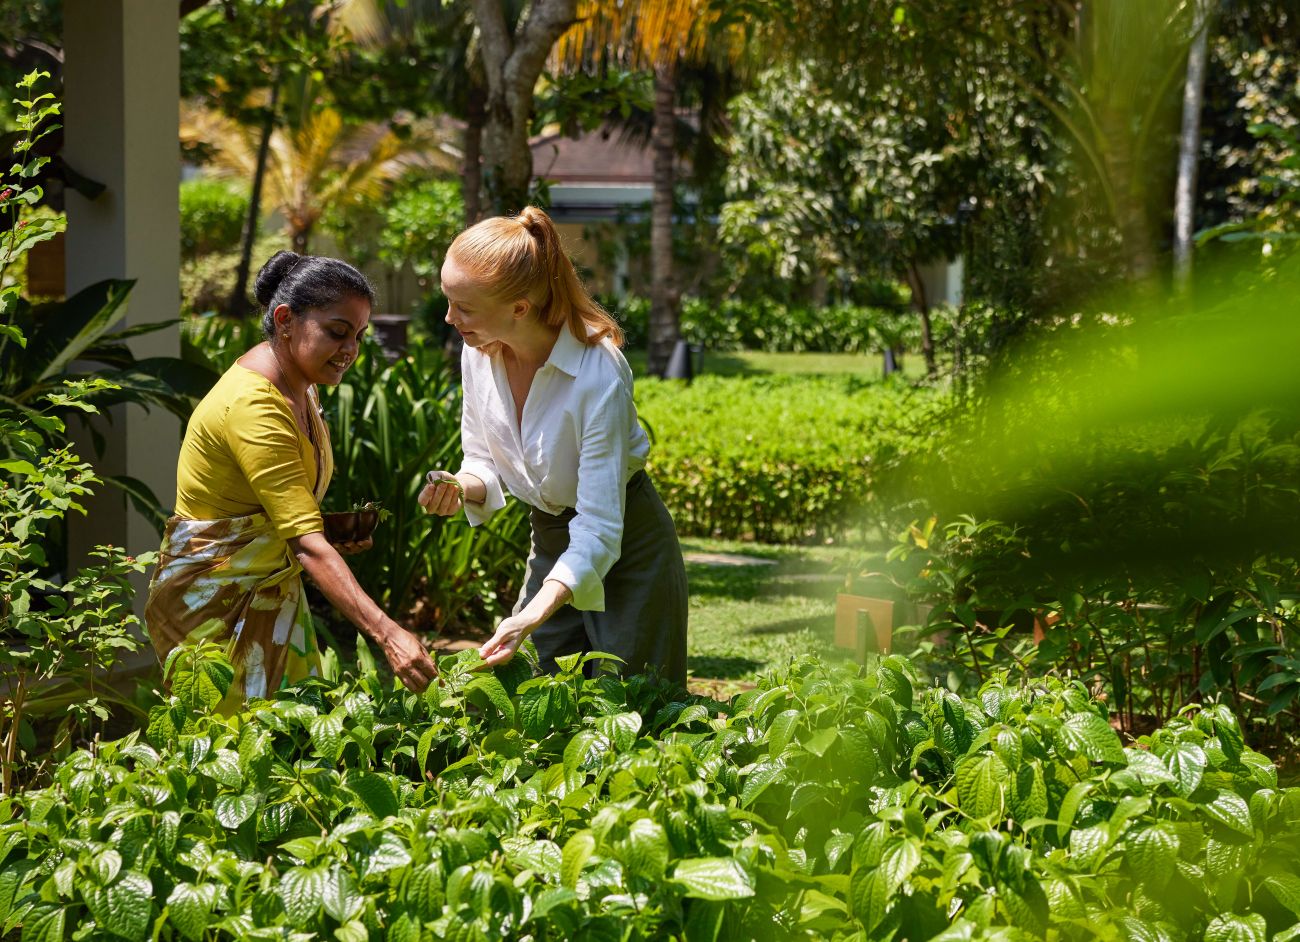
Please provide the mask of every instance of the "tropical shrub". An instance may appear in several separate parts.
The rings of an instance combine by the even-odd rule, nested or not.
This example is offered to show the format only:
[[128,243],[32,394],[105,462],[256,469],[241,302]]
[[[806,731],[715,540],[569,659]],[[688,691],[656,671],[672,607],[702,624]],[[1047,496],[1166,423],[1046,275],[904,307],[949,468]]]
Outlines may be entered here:
[[368,674],[354,680],[312,679],[228,718],[210,713],[232,677],[229,665],[190,650],[172,658],[172,696],[154,709],[148,731],[70,755],[47,788],[0,800],[0,922],[41,940],[106,935],[124,939],[763,939],[1289,939],[1300,931],[1300,790],[1279,788],[1272,764],[1244,746],[1236,720],[1223,706],[1194,707],[1127,749],[1080,685],[1051,680],[1015,686],[992,680],[969,700],[919,682],[899,657],[864,670],[803,659],[726,704],[691,697],[645,677],[583,676],[603,655],[565,658],[559,675],[534,677],[523,660],[492,673],[474,673],[472,653],[442,660],[443,682],[416,696]]
[[389,364],[373,341],[367,341],[365,351],[342,382],[322,396],[334,448],[335,474],[324,504],[325,510],[344,510],[371,500],[379,503],[391,514],[375,533],[375,547],[348,560],[361,583],[384,608],[414,615],[422,625],[433,627],[473,624],[483,627],[512,605],[527,554],[528,527],[524,505],[513,501],[483,526],[470,527],[462,514],[454,518],[427,515],[415,501],[429,470],[458,467],[462,456],[460,441],[461,389],[440,351],[421,345],[411,346],[405,355]]
[[704,375],[685,387],[672,381],[638,380],[638,411],[654,435],[648,469],[682,533],[777,542],[835,539],[881,524],[883,509],[874,502],[883,473],[899,455],[928,448],[931,425],[939,420],[946,399],[940,393],[896,383],[869,382],[853,377],[764,377],[726,378]]
[[241,188],[226,180],[199,178],[181,182],[180,189],[181,245],[183,258],[188,259],[218,251],[230,251],[238,248],[248,209],[248,196]]

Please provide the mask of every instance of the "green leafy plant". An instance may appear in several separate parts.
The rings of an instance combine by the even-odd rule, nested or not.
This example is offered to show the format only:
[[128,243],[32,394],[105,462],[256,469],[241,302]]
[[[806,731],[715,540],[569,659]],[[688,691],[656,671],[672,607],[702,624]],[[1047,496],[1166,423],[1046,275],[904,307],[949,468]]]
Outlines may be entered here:
[[47,940],[102,933],[129,940],[256,938],[809,939],[1031,939],[1289,937],[1300,918],[1294,875],[1300,863],[1300,791],[1278,787],[1274,767],[1244,745],[1236,720],[1224,706],[1192,707],[1128,749],[1081,685],[1052,680],[1014,686],[995,677],[970,700],[920,683],[902,658],[888,658],[863,670],[802,659],[726,704],[692,697],[648,678],[586,673],[607,655],[563,658],[557,675],[534,677],[523,660],[487,673],[472,651],[442,660],[442,683],[417,696],[371,674],[335,682],[315,678],[228,718],[211,712],[231,680],[229,665],[215,652],[192,650],[173,660],[171,695],[156,708],[148,730],[68,756],[50,787],[0,801],[0,921]]
[[470,528],[463,519],[427,515],[415,501],[430,469],[456,467],[460,460],[460,389],[439,352],[418,344],[405,355],[390,364],[371,342],[342,383],[322,396],[334,448],[335,472],[324,509],[344,509],[372,499],[389,511],[389,519],[370,551],[349,560],[360,582],[383,606],[438,629],[449,622],[486,624],[510,602],[526,556],[527,522],[522,506],[513,503],[482,527]]

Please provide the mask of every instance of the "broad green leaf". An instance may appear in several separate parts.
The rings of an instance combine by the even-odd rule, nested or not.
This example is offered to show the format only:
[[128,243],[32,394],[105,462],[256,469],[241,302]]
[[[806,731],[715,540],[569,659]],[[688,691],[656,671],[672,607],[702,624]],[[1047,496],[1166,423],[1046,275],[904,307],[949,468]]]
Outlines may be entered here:
[[524,691],[519,697],[519,717],[522,729],[525,735],[532,739],[541,740],[569,721],[569,708],[572,702],[572,695],[567,686],[549,683],[545,686],[532,688]]
[[1263,880],[1263,886],[1268,889],[1277,901],[1297,916],[1300,916],[1300,875],[1289,873],[1276,873]]
[[513,724],[515,720],[515,708],[505,688],[495,675],[488,673],[479,673],[463,688],[466,698],[480,707],[493,707],[503,715],[507,723]]
[[329,916],[339,922],[344,923],[358,916],[364,905],[364,898],[358,893],[351,875],[339,865],[335,864],[325,873],[322,889],[322,904],[325,911]]
[[23,920],[23,929],[21,937],[24,942],[65,942],[65,916],[66,910],[64,906],[45,903],[39,903],[27,913]]
[[1059,733],[1060,740],[1072,753],[1081,754],[1094,761],[1126,764],[1126,757],[1118,735],[1104,719],[1093,712],[1072,714],[1062,723]]
[[1139,779],[1144,785],[1153,786],[1161,784],[1173,784],[1178,780],[1160,759],[1147,750],[1135,748],[1126,748],[1125,753],[1127,757],[1129,769],[1137,775]]
[[739,861],[733,858],[691,858],[679,862],[673,871],[673,882],[685,888],[687,897],[711,900],[737,899],[753,896],[755,891],[752,878]]
[[799,743],[810,753],[819,757],[824,756],[838,737],[838,730],[832,727],[814,732]]
[[1046,786],[1041,767],[1035,762],[1023,763],[1016,768],[1012,777],[1008,801],[1015,818],[1022,825],[1033,819],[1046,817],[1048,810],[1048,798]]
[[600,732],[590,729],[584,729],[575,734],[564,749],[563,764],[566,775],[573,775],[601,762],[610,741]]
[[994,751],[1011,770],[1018,770],[1021,764],[1023,753],[1020,734],[1013,729],[1004,727],[998,730],[990,742]]
[[1254,828],[1247,803],[1238,795],[1230,791],[1222,790],[1217,793],[1214,798],[1203,805],[1205,812],[1213,819],[1240,833],[1250,836],[1254,836]]
[[345,778],[345,786],[356,795],[363,807],[378,819],[382,819],[397,815],[399,811],[398,799],[392,787],[386,778],[376,773],[365,771],[350,771]]
[[1208,761],[1205,752],[1200,746],[1193,743],[1180,742],[1176,744],[1170,752],[1164,756],[1165,764],[1176,781],[1175,790],[1185,797],[1191,795],[1199,785]]
[[87,902],[97,922],[114,935],[137,942],[146,938],[150,922],[153,888],[148,878],[142,874],[129,870],[122,873],[117,881],[106,889],[96,890],[87,896]]
[[661,878],[666,869],[670,855],[670,848],[666,833],[659,824],[647,817],[632,822],[620,856],[628,872],[635,875],[653,879]]
[[963,760],[957,765],[955,777],[959,802],[963,810],[974,817],[981,818],[994,814],[1001,815],[1003,794],[1009,780],[1009,774],[1006,766],[998,756],[992,753],[979,753]]
[[798,710],[790,709],[777,714],[773,720],[768,732],[769,754],[774,758],[779,757],[785,750],[791,741],[798,723],[802,715]]
[[314,919],[324,903],[325,873],[322,869],[300,867],[290,869],[282,876],[278,891],[285,907],[286,913],[293,924],[302,926]]
[[213,801],[213,811],[219,823],[225,828],[232,830],[236,830],[256,812],[258,803],[256,795],[220,795]]
[[850,892],[850,902],[854,916],[863,924],[867,931],[868,938],[884,918],[889,902],[890,895],[886,876],[880,869],[855,869],[851,875]]
[[889,844],[883,854],[880,869],[886,880],[889,895],[893,895],[909,878],[922,859],[920,849],[915,841],[906,839]]
[[344,743],[342,717],[332,715],[316,716],[309,722],[309,730],[312,743],[318,755],[329,762],[337,763],[341,755]]
[[1252,913],[1247,915],[1226,914],[1218,916],[1211,920],[1205,931],[1204,942],[1268,942],[1267,925],[1262,915]]
[[116,850],[106,849],[95,856],[93,866],[100,885],[107,886],[111,884],[120,872],[122,864],[122,858]]
[[208,903],[194,885],[182,882],[175,885],[166,902],[169,922],[176,927],[185,938],[197,942],[201,940],[211,920],[211,912]]
[[1125,856],[1133,873],[1139,879],[1156,887],[1163,887],[1174,874],[1179,850],[1179,841],[1176,830],[1164,823],[1159,823],[1139,831],[1130,838]]
[[576,833],[567,841],[562,852],[561,875],[561,884],[570,889],[576,888],[584,866],[595,851],[596,841],[590,831],[583,830]]
[[785,763],[777,758],[756,763],[746,776],[744,785],[741,792],[740,802],[742,807],[750,807],[757,799],[771,784],[783,780],[785,772]]
[[562,852],[554,842],[547,840],[536,840],[526,837],[506,837],[501,841],[502,847],[511,863],[520,869],[531,870],[550,876],[559,876],[562,864]]
[[216,754],[202,763],[198,769],[201,773],[215,780],[228,788],[237,789],[241,787],[243,781],[237,754],[233,750],[219,749]]
[[642,718],[640,714],[635,712],[623,712],[598,718],[595,725],[597,729],[607,737],[613,744],[615,749],[620,752],[625,752],[631,749],[635,742],[642,725]]

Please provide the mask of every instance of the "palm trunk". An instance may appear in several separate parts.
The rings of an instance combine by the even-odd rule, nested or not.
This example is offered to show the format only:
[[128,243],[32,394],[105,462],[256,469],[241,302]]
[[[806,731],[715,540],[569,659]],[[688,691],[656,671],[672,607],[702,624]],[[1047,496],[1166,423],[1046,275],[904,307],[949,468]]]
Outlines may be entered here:
[[241,238],[241,254],[234,287],[226,305],[225,313],[227,317],[239,318],[249,313],[248,286],[253,246],[257,236],[260,213],[260,201],[269,153],[269,147],[275,124],[279,93],[279,77],[277,72],[271,86],[271,96],[264,120],[250,196],[248,210]]
[[657,66],[654,73],[654,121],[652,133],[653,167],[653,190],[651,212],[651,303],[649,328],[648,370],[653,375],[663,375],[679,335],[679,298],[674,280],[672,251],[674,187],[674,131],[676,94],[674,64]]
[[482,188],[482,145],[483,129],[486,116],[484,89],[475,82],[468,93],[461,174],[466,227],[472,225],[482,218],[481,192]]
[[1115,195],[1115,222],[1119,232],[1130,275],[1139,282],[1146,279],[1155,271],[1155,257],[1141,173],[1133,153],[1135,141],[1126,114],[1120,109],[1112,107],[1102,112],[1099,122],[1108,146],[1102,158]]
[[1190,279],[1192,263],[1192,237],[1194,230],[1194,213],[1201,116],[1206,69],[1208,22],[1203,22],[1189,50],[1184,91],[1174,215],[1174,270],[1175,284],[1180,291],[1185,291]]
[[938,373],[933,339],[932,324],[927,293],[915,259],[908,261],[908,278],[912,291],[912,303],[921,320],[922,330],[922,351],[926,366],[927,376],[934,377]]

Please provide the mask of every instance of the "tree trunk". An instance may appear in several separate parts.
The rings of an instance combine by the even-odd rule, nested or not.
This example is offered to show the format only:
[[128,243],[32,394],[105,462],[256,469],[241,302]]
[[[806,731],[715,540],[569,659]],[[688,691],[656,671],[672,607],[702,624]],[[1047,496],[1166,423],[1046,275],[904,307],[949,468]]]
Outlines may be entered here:
[[1135,142],[1128,113],[1117,107],[1108,107],[1099,115],[1099,121],[1106,144],[1102,159],[1114,193],[1115,205],[1115,222],[1119,232],[1129,272],[1134,279],[1142,282],[1155,272],[1155,257],[1141,172],[1133,153]]
[[481,192],[482,188],[482,141],[485,116],[485,90],[476,83],[471,86],[468,95],[461,175],[466,227],[471,226],[482,218]]
[[484,182],[491,210],[497,214],[516,212],[526,204],[532,175],[532,156],[528,138],[533,109],[535,85],[555,42],[574,21],[577,0],[534,0],[523,25],[512,33],[506,22],[503,0],[474,0],[473,7],[482,42],[481,46],[487,87],[486,118],[483,136]]
[[225,316],[239,319],[249,313],[248,286],[253,246],[257,236],[260,213],[260,201],[269,153],[270,140],[275,127],[279,93],[279,76],[277,72],[273,80],[270,100],[263,123],[261,138],[259,142],[255,171],[250,193],[248,210],[241,238],[241,254],[234,287],[225,307]]
[[1198,31],[1189,50],[1184,88],[1174,215],[1174,275],[1176,288],[1182,292],[1187,289],[1191,275],[1198,152],[1200,141],[1200,127],[1207,56],[1208,14],[1198,10],[1202,17]]
[[934,347],[930,307],[924,283],[914,258],[908,261],[908,278],[912,291],[912,303],[921,320],[922,330],[922,350],[928,377],[934,377],[938,373]]
[[663,375],[679,335],[679,298],[673,274],[673,211],[675,182],[674,165],[675,155],[674,134],[676,90],[674,62],[655,67],[654,75],[654,121],[652,131],[653,171],[653,189],[651,211],[651,302],[649,324],[648,370],[653,375]]

